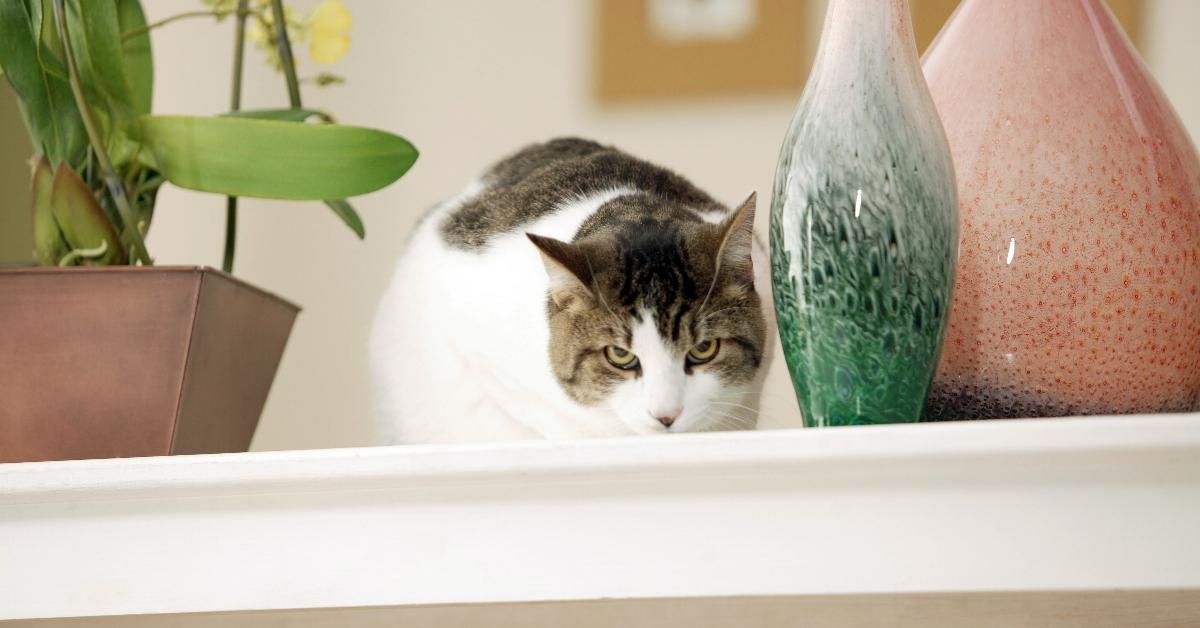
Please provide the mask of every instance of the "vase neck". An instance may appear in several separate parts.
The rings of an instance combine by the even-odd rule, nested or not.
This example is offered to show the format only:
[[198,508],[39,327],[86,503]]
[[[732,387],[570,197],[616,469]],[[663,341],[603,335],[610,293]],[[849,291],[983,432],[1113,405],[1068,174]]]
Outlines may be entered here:
[[963,0],[958,10],[950,20],[955,21],[962,15],[964,20],[981,20],[993,30],[1015,30],[1038,37],[1048,36],[1041,34],[1049,31],[1054,33],[1046,44],[1070,44],[1061,40],[1060,34],[1066,32],[1086,32],[1108,30],[1111,25],[1120,25],[1102,0],[1038,0],[1034,3],[1021,0]]
[[849,56],[859,57],[861,61],[869,63],[885,60],[895,63],[918,64],[908,0],[829,0],[820,44],[819,57],[833,55],[844,59]]
[[1102,0],[1039,0],[1032,2],[1017,0],[964,0],[952,18],[926,52],[926,70],[938,71],[942,63],[952,62],[951,57],[939,53],[942,35],[949,33],[964,33],[965,40],[959,46],[969,46],[973,51],[985,46],[988,55],[1004,55],[1006,65],[1016,72],[1046,72],[1067,62],[1077,64],[1088,57],[1102,63],[1118,74],[1128,71],[1139,74],[1143,71],[1131,67],[1140,63],[1140,57],[1129,41],[1121,25]]

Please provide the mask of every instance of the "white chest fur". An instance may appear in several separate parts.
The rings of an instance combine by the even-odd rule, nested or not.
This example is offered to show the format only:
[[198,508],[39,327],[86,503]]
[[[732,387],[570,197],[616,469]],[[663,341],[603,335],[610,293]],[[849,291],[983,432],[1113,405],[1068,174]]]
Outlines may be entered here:
[[418,229],[401,259],[378,311],[369,349],[381,438],[384,442],[441,442],[583,437],[627,433],[627,429],[608,412],[585,409],[569,399],[551,375],[545,305],[547,281],[540,255],[524,235],[525,231],[569,241],[583,222],[604,203],[631,190],[611,190],[567,202],[559,210],[515,232],[495,237],[484,251],[463,251],[447,247],[438,231],[442,218],[481,188],[475,183],[462,195],[440,206]]

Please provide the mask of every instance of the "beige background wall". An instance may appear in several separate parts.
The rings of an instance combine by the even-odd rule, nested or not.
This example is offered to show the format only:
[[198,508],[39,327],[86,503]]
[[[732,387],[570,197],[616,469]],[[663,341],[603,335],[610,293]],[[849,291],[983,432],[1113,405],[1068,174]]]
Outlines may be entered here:
[[[760,229],[765,226],[765,209],[777,153],[798,93],[640,106],[600,107],[590,98],[591,19],[595,0],[408,0],[404,1],[344,0],[355,16],[349,55],[334,69],[348,78],[346,86],[306,92],[306,104],[330,109],[344,122],[384,128],[409,137],[423,153],[418,163],[398,185],[355,201],[367,224],[368,240],[360,243],[319,204],[244,201],[236,274],[304,305],[254,444],[257,449],[328,447],[370,444],[371,410],[365,360],[367,333],[377,298],[388,280],[392,263],[410,226],[427,207],[452,194],[489,162],[523,144],[561,134],[588,135],[673,167],[725,201],[734,203],[756,188],[760,193]],[[158,74],[154,108],[161,113],[216,113],[227,108],[232,26],[200,20],[173,24],[153,36]],[[1193,33],[1200,20],[1200,3],[1189,0],[1147,0],[1146,59],[1194,134],[1200,131],[1200,90],[1194,69],[1200,44]],[[161,263],[219,265],[222,252],[223,199],[169,188],[162,193],[149,246]],[[286,103],[282,81],[250,54],[245,103],[247,107],[281,106]],[[763,421],[768,426],[795,425],[798,418],[783,368],[775,368],[767,393]],[[198,7],[199,0],[147,0],[151,20]],[[817,2],[806,27],[815,38],[823,11]],[[0,126],[0,159],[5,159],[14,138]],[[0,183],[9,201],[11,168],[0,164]],[[305,10],[316,0],[292,0]]]

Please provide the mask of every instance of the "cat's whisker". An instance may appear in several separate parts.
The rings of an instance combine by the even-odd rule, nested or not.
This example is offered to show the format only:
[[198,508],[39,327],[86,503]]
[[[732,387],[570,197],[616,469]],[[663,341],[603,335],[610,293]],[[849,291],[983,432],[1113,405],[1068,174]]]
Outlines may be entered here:
[[[595,292],[598,297],[600,302],[611,316],[618,329],[624,329],[625,326],[620,319],[608,304],[604,297],[602,290],[596,290]],[[595,278],[595,273],[591,263],[590,257],[585,255],[584,258],[587,264],[590,274]]]
[[730,390],[728,391],[723,391],[715,397],[720,400],[739,399],[752,399],[760,395],[755,390]]
[[734,389],[732,390],[722,390],[716,397],[716,399],[724,400],[733,399],[753,399],[757,396],[757,391],[753,390],[740,390]]
[[714,428],[709,431],[742,431],[754,429],[754,424],[749,422],[745,422],[734,420],[730,421],[728,420],[716,424]]
[[719,394],[712,400],[717,401],[730,402],[730,401],[748,404],[752,403],[759,396],[754,393],[755,392],[748,391],[744,392],[738,392]]
[[735,414],[724,414],[721,419],[722,423],[728,426],[748,426],[753,424],[753,418],[740,416]]
[[786,405],[793,404],[795,399],[794,396],[771,393],[765,391],[760,395],[760,399],[764,402],[771,402]]
[[710,401],[710,405],[719,405],[748,411],[756,415],[760,412],[758,409],[740,404],[730,402],[714,401]]
[[708,302],[716,286],[720,271],[720,267],[719,264],[713,275],[713,278],[705,297],[700,306],[696,310],[698,313],[703,311],[704,308]]
[[745,421],[754,421],[757,417],[753,414],[746,414],[742,411],[737,409],[728,409],[723,411],[726,416]]
[[[747,306],[731,306],[716,310],[705,315],[697,321],[697,324],[701,324],[717,314],[729,311],[745,309],[754,309]],[[697,309],[698,313],[703,309]]]
[[734,401],[730,399],[721,399],[718,396],[718,399],[710,400],[709,403],[719,403],[719,405],[730,406],[735,406],[747,409],[752,412],[757,412],[758,408]]
[[755,428],[756,422],[755,417],[747,417],[741,416],[730,411],[725,411],[716,416],[716,420],[704,431],[746,430]]

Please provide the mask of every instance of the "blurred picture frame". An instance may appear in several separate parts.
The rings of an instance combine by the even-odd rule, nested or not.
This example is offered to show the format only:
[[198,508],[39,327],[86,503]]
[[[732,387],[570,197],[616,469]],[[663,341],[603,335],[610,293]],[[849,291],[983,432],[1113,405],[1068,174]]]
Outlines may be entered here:
[[809,0],[596,0],[597,50],[595,68],[594,97],[603,103],[740,95],[767,92],[793,93],[803,87],[810,61],[814,37],[807,36],[811,12]]
[[[593,0],[595,37],[592,90],[594,99],[602,104],[614,104],[717,97],[741,97],[757,94],[778,94],[796,97],[804,85],[819,36],[825,1],[821,0]],[[910,0],[917,47],[923,52],[959,4],[960,0]],[[1143,43],[1143,0],[1106,0],[1136,47]]]

